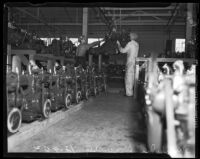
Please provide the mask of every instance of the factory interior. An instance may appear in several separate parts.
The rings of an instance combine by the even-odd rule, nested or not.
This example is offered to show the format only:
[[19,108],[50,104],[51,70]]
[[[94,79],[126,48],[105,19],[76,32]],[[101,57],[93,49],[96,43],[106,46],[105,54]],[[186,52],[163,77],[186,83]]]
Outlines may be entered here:
[[3,34],[5,77],[4,107],[5,127],[4,137],[7,136],[3,143],[7,155],[21,154],[25,153],[30,155],[43,153],[48,154],[85,154],[98,153],[106,155],[118,153],[127,154],[145,154],[149,153],[158,154],[166,154],[172,157],[179,157],[183,158],[196,157],[196,146],[197,90],[197,78],[198,30],[199,3],[180,3],[136,2],[122,5],[118,4],[88,3],[80,4],[60,2],[48,2],[43,4],[19,3],[5,3],[3,17]]

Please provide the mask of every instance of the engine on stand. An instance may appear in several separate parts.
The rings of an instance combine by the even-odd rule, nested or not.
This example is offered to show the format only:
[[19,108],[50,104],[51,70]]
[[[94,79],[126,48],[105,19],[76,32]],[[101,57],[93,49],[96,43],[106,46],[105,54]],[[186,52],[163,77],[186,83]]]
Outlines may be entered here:
[[28,122],[43,118],[44,119],[49,117],[51,110],[50,90],[50,75],[46,72],[43,70],[37,69],[35,70],[30,70],[32,71],[28,74],[25,74],[20,76],[20,87],[22,88],[23,100],[23,106],[22,117],[23,121]]
[[67,78],[66,77],[67,75],[65,71],[65,67],[63,66],[59,66],[57,62],[56,62],[54,67],[54,71],[51,72],[50,85],[50,98],[52,102],[51,112],[52,111],[54,112],[62,108],[68,108],[71,104],[71,94],[68,92],[67,81],[66,82]]
[[94,96],[96,96],[98,92],[98,90],[96,80],[96,75],[95,66],[87,66],[87,69],[89,81],[90,94]]
[[107,75],[106,77],[105,71],[101,71],[103,70],[99,71],[95,71],[97,72],[95,76],[97,88],[97,91],[100,92],[105,91],[106,93],[107,85],[107,81],[106,83],[107,79],[106,81]]
[[149,67],[153,68],[151,72],[149,72],[147,85],[145,94],[146,112],[148,147],[150,151],[167,152],[170,156],[175,157],[194,157],[195,151],[195,86],[195,64],[191,65],[191,69],[187,71],[185,70],[183,61],[178,60],[173,63],[172,68],[167,64],[163,65],[161,70],[154,61],[154,67],[150,66]]

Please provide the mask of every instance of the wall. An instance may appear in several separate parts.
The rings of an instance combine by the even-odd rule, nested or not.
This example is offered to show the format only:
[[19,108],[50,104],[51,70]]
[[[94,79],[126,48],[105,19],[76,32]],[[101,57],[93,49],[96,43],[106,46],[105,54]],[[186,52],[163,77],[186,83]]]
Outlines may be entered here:
[[[164,52],[166,48],[166,40],[169,39],[169,34],[163,31],[141,31],[143,32],[138,32],[139,36],[138,41],[140,46],[139,55],[140,56],[142,56],[147,53],[151,52],[155,52],[159,54]],[[179,31],[173,30],[170,35],[170,39],[172,40],[172,53],[175,49],[175,39],[178,38],[185,38],[185,32],[183,31]]]

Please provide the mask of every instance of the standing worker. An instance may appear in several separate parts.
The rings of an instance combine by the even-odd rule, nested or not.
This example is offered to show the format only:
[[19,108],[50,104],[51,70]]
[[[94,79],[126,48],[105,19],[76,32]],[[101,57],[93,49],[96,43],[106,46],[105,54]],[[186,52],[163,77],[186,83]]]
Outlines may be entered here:
[[81,36],[79,39],[80,44],[78,46],[76,52],[76,61],[75,66],[82,65],[82,66],[85,70],[86,66],[86,53],[90,48],[100,44],[101,41],[103,41],[103,40],[94,42],[90,44],[87,44],[84,36]]
[[128,44],[124,47],[126,48],[122,48],[120,43],[118,40],[117,43],[118,47],[120,52],[123,53],[127,53],[126,71],[125,78],[125,84],[126,96],[133,96],[134,77],[134,73],[135,59],[138,55],[139,48],[139,44],[135,41],[138,37],[139,36],[135,33],[132,32],[129,34],[130,38],[131,41],[127,43]]
[[65,57],[70,57],[70,55],[72,51],[73,47],[73,43],[72,42],[67,35],[65,38],[65,40],[63,44],[63,48]]

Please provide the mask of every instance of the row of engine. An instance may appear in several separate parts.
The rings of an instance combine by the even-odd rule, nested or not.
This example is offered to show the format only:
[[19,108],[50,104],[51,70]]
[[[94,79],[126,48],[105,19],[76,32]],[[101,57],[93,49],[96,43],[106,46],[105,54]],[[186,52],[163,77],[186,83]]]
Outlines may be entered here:
[[9,132],[13,133],[17,132],[20,128],[22,122],[30,122],[35,120],[49,118],[50,113],[61,109],[65,110],[69,109],[72,105],[72,103],[78,103],[85,98],[86,100],[92,95],[96,96],[100,91],[106,91],[106,77],[104,72],[100,72],[96,71],[94,67],[89,66],[84,70],[81,66],[75,67],[69,65],[67,66],[63,66],[58,70],[53,71],[53,73],[45,71],[42,69],[32,69],[30,73],[20,74],[12,72],[7,72],[7,127]]
[[[138,95],[139,97],[143,96],[145,99],[140,101],[145,105],[144,109],[147,127],[147,139],[148,147],[150,151],[164,152],[168,153],[171,157],[194,157],[195,151],[195,108],[196,110],[195,100],[196,88],[195,90],[196,78],[196,66],[194,63],[187,68],[185,62],[178,60],[173,63],[157,64],[152,64],[151,68],[154,68],[149,72],[145,71],[145,67],[140,69],[140,75],[138,85]],[[144,74],[148,72],[147,78]],[[145,82],[145,78],[147,79]]]

